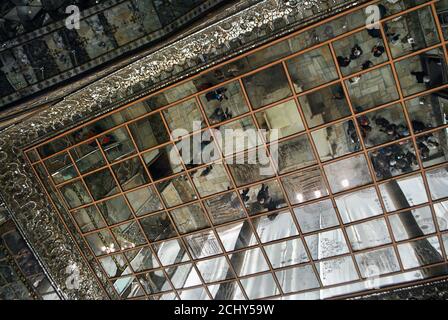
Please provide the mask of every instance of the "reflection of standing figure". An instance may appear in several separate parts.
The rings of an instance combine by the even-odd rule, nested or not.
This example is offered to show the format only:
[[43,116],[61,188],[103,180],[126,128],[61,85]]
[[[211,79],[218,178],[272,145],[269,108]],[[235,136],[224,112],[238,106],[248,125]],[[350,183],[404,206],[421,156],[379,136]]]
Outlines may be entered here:
[[208,92],[205,97],[206,97],[207,101],[217,100],[219,102],[223,101],[224,99],[228,100],[228,98],[225,94],[225,92],[228,90],[225,88],[219,88],[215,90]]
[[257,200],[260,204],[264,204],[267,203],[270,198],[269,191],[269,187],[263,184],[259,192],[258,191]]
[[352,48],[350,58],[351,60],[355,60],[359,58],[363,53],[363,51],[361,47],[357,44]]

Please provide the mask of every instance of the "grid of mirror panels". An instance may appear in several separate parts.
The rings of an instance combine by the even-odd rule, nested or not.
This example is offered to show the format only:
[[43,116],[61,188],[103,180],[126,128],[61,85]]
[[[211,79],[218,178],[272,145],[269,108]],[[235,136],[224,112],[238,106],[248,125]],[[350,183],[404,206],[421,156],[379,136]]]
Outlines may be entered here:
[[[124,299],[320,299],[353,294],[371,289],[447,275],[446,261],[448,240],[448,191],[447,138],[448,78],[446,41],[443,37],[444,23],[437,15],[445,1],[372,1],[275,42],[134,103],[28,150],[27,155],[57,209],[69,211],[77,230],[96,258],[117,294]],[[217,136],[227,129],[266,129],[268,134],[237,154],[219,146]],[[273,129],[279,130],[278,163],[251,165],[234,163],[239,156],[250,159],[264,153],[272,161]],[[366,29],[366,7],[377,3],[381,16],[380,28]],[[210,162],[192,165],[189,160],[199,154],[210,154]],[[184,142],[199,134],[203,142],[195,149]],[[270,174],[259,174],[266,165],[275,169]],[[181,127],[185,139],[173,137]]]
[[25,241],[19,233],[12,221],[6,219],[2,220],[2,212],[0,212],[0,300],[30,300],[34,299],[45,300],[58,300],[59,297]]

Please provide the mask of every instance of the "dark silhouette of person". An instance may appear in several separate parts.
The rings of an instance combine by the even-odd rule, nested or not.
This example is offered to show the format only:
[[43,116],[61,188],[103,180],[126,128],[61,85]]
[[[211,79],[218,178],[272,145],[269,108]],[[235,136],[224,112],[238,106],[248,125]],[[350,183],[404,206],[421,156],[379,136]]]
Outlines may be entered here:
[[364,70],[368,69],[373,66],[373,62],[369,60],[365,61],[362,65],[362,70]]
[[258,193],[257,196],[257,200],[260,204],[264,204],[269,202],[267,201],[270,200],[269,189],[269,187],[264,184],[262,184],[261,188]]
[[355,60],[359,58],[360,58],[363,53],[363,51],[361,47],[357,44],[352,48],[350,58],[351,60]]
[[382,56],[385,51],[385,47],[381,45],[376,45],[372,48],[372,52],[375,57],[377,57],[377,58]]
[[429,83],[430,81],[429,77],[428,76],[425,72],[421,71],[412,71],[411,73],[416,79],[418,83]]
[[337,59],[338,63],[340,67],[347,67],[349,66],[351,62],[350,58],[346,57],[338,56]]

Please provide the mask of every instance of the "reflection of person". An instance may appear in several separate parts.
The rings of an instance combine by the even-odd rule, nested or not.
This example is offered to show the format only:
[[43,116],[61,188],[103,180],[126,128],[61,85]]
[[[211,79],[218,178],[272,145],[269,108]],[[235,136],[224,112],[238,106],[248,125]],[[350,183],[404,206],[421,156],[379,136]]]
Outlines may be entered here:
[[395,45],[399,43],[400,38],[400,34],[392,33],[386,35],[389,37],[389,42],[390,40],[391,44]]
[[262,185],[262,186],[258,193],[257,197],[257,201],[261,204],[263,204],[267,203],[270,199],[269,191],[269,187],[263,184]]
[[207,176],[211,171],[212,171],[213,167],[211,164],[210,166],[208,166],[201,172],[200,176],[203,177]]
[[217,122],[221,122],[232,118],[232,114],[228,107],[226,110],[223,110],[221,106],[218,106],[210,117],[210,119]]
[[352,48],[350,58],[351,60],[355,60],[359,58],[363,53],[363,51],[361,47],[357,44]]
[[418,133],[426,130],[429,129],[422,121],[414,120],[412,121],[412,125],[413,127],[415,132]]
[[242,190],[241,196],[244,202],[245,202],[249,201],[250,197],[248,196],[249,190],[249,188],[244,188],[246,189]]
[[253,193],[249,187],[241,191],[241,196],[245,204],[250,206],[252,211],[261,211],[267,208],[267,211],[271,211],[276,209],[281,200],[276,200],[270,195],[269,186],[262,184],[258,192],[253,189]]
[[431,82],[430,78],[425,72],[421,71],[412,71],[411,73],[416,79],[418,83],[423,83],[427,84]]
[[380,29],[374,28],[370,29],[367,30],[367,31],[369,35],[373,38],[381,38],[381,33]]
[[353,77],[349,79],[349,83],[354,85],[355,84],[359,83],[360,79],[361,79],[361,75],[360,75]]
[[377,58],[382,56],[385,51],[385,47],[381,45],[376,45],[372,48],[372,52],[375,57],[377,57]]
[[364,70],[368,69],[373,66],[373,62],[369,60],[365,61],[362,65],[362,70]]
[[332,95],[333,99],[338,100],[344,100],[345,98],[345,97],[342,87],[339,86],[336,90],[336,92]]
[[208,92],[205,97],[206,97],[207,101],[217,100],[219,102],[223,101],[224,99],[228,100],[228,98],[225,94],[226,91],[227,93],[227,89],[225,88],[218,88],[218,89]]
[[347,67],[349,66],[351,62],[350,58],[346,57],[338,56],[337,59],[338,63],[340,67]]

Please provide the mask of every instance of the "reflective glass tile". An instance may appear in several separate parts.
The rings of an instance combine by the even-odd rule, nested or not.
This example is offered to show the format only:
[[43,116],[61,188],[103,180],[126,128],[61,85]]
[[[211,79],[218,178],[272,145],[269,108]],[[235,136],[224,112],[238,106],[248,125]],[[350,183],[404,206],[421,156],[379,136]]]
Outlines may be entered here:
[[398,249],[401,260],[403,264],[404,269],[417,268],[415,267],[423,266],[443,261],[443,258],[439,241],[437,237],[432,237],[418,240],[408,243],[399,244]]
[[245,300],[244,294],[236,281],[231,281],[233,282],[222,282],[218,284],[208,286],[209,291],[212,296],[213,300]]
[[390,181],[380,185],[380,191],[387,211],[390,212],[422,204],[429,201],[428,200],[425,187],[421,175],[412,176]]
[[333,285],[345,282],[348,282],[359,279],[356,270],[355,266],[351,257],[349,256],[345,256],[329,260],[327,260],[317,263],[316,266],[318,273],[323,285],[326,286]]
[[336,41],[335,41],[333,45],[339,64],[341,71],[344,76],[357,72],[368,69],[376,65],[386,62],[388,59],[384,43],[381,38],[373,38],[366,29]]
[[344,254],[350,252],[345,239],[344,235],[341,229],[334,230],[323,232],[305,237],[306,243],[309,249],[313,260],[318,260]]
[[249,111],[249,109],[244,98],[241,87],[238,81],[235,81],[218,88],[208,91],[199,97],[204,108],[205,113],[211,125],[227,120],[245,113]]
[[137,146],[140,151],[148,149],[163,143],[168,142],[170,138],[162,119],[160,113],[156,113],[144,118],[139,120],[129,125],[129,128],[132,135]]
[[163,240],[169,238],[174,237],[176,234],[175,230],[166,212],[160,212],[162,213],[157,213],[141,219],[140,222],[147,237],[149,241],[156,241]]
[[180,300],[195,300],[195,301],[199,300],[203,301],[204,300],[210,300],[210,298],[207,293],[207,292],[204,287],[201,287],[197,288],[179,291],[179,294]]
[[78,226],[82,232],[87,232],[105,227],[106,225],[100,214],[95,206],[91,206],[84,208],[80,209],[73,212],[73,216]]
[[279,139],[305,130],[304,125],[294,99],[289,101],[255,113],[256,120],[261,130],[266,130],[267,137],[266,141],[275,141],[275,139]]
[[309,128],[313,128],[351,115],[350,109],[342,87],[340,84],[335,84],[318,90],[300,97],[299,98],[299,102],[302,109]]
[[380,249],[357,254],[355,255],[356,261],[359,267],[362,277],[367,278],[375,277],[381,275],[389,273],[396,272],[400,271],[400,267],[394,250],[392,247],[388,247]]
[[238,252],[230,255],[229,258],[232,264],[234,269],[238,276],[243,276],[252,274],[264,271],[268,271],[269,267],[263,255],[262,251],[258,248],[253,248],[255,249],[251,249],[244,251]]
[[272,241],[290,237],[298,235],[298,232],[290,212],[288,210],[283,212],[270,214],[258,217],[252,219],[252,222],[261,242],[264,243]]
[[159,264],[148,246],[134,250],[125,252],[125,255],[131,266],[134,272],[139,272],[152,269],[159,267]]
[[203,118],[194,98],[164,110],[163,114],[166,120],[168,126],[174,137],[175,136],[180,137],[192,132],[200,130],[205,124]]
[[339,212],[344,223],[348,223],[353,222],[374,216],[379,215],[383,213],[382,207],[375,188],[371,187],[365,189],[345,194],[335,198],[335,199]]
[[184,265],[175,266],[167,268],[166,271],[175,289],[187,288],[190,287],[202,284],[199,276],[196,270],[193,266],[193,264],[182,264]]
[[170,211],[170,214],[180,234],[183,234],[195,231],[209,227],[209,223],[207,219],[206,214],[202,208],[199,204],[196,203],[191,205],[183,207]]
[[257,244],[257,240],[250,224],[247,220],[229,225],[223,227],[217,228],[217,232],[220,239],[223,244],[225,251],[231,251],[241,249],[249,246]]
[[127,298],[131,298],[140,296],[144,296],[144,292],[136,278],[134,276],[130,276],[128,277],[120,278],[114,281],[114,287],[120,296],[120,297],[125,299]]
[[238,196],[235,192],[231,192],[216,196],[203,201],[208,212],[213,224],[217,225],[228,222],[244,218],[246,215],[242,206],[240,200]]
[[69,151],[75,163],[81,173],[86,173],[104,166],[107,164],[100,150],[99,146],[95,140],[90,141],[75,147]]
[[435,165],[444,163],[448,161],[448,149],[447,151],[448,143],[448,138],[446,129],[442,129],[444,130],[437,131],[430,134],[424,135],[417,138],[417,145],[420,157],[425,168]]
[[289,293],[298,291],[307,290],[320,287],[318,279],[311,265],[302,266],[293,268],[289,268],[284,270],[278,271],[275,273],[284,293]]
[[419,10],[403,15],[391,20],[384,24],[384,28],[388,33],[388,40],[392,55],[394,58],[432,46],[440,42],[434,19],[432,15],[430,7],[426,7]]
[[307,253],[301,239],[294,239],[286,241],[272,244],[264,247],[266,253],[271,264],[274,269],[302,263],[310,261],[309,260]]
[[[203,131],[195,133],[176,142],[175,144],[183,163],[188,170],[207,164],[213,165],[213,163],[221,158],[221,152],[218,147],[220,140],[220,131],[213,129],[207,129]],[[214,135],[218,137],[216,139]]]
[[416,209],[399,213],[395,215],[389,216],[389,219],[394,237],[396,241],[401,241],[415,238],[420,237],[431,234],[436,232],[436,230],[432,216],[432,213],[430,207],[425,207]]
[[171,207],[179,205],[195,200],[197,197],[193,188],[187,176],[186,175],[182,175],[176,177],[169,180],[166,180],[157,184],[156,187],[167,207]]
[[123,255],[119,254],[120,255],[113,255],[109,256],[99,259],[100,262],[102,266],[106,272],[108,276],[112,278],[117,277],[124,275],[130,274],[132,272],[129,267]]
[[61,187],[60,190],[69,207],[73,208],[90,203],[92,200],[85,187],[83,183],[79,180],[72,183],[67,184]]
[[312,138],[316,147],[319,157],[323,162],[356,152],[361,150],[361,144],[355,126],[352,120],[349,120],[312,132]]
[[400,98],[390,66],[386,66],[371,71],[363,75],[354,77],[346,80],[346,84],[352,104],[355,106],[355,111],[359,112],[368,110],[374,107],[388,103]]
[[438,203],[434,204],[434,209],[437,220],[438,225],[440,230],[443,231],[448,230],[448,201]]
[[182,161],[178,154],[173,145],[169,145],[153,150],[143,154],[142,156],[144,161],[153,180],[158,180],[170,176],[183,170]]
[[122,162],[112,167],[117,179],[120,184],[122,189],[126,191],[150,182],[150,180],[143,166],[139,157],[135,157],[135,158]]
[[90,234],[85,237],[94,254],[97,256],[113,253],[119,249],[118,243],[117,244],[109,231],[101,231],[97,233]]
[[332,55],[329,46],[323,46],[292,58],[286,62],[292,80],[294,84],[295,91],[298,93],[329,82],[338,78],[338,76]]
[[122,250],[130,249],[143,244],[146,244],[146,240],[137,222],[133,221],[125,224],[119,225],[118,227],[112,228],[112,232],[116,239]]
[[113,176],[109,169],[105,169],[94,173],[88,176],[84,177],[84,180],[92,195],[95,200],[99,200],[103,198],[117,194],[119,192],[118,187]]
[[120,128],[97,139],[98,140],[109,162],[115,161],[131,155],[135,153],[135,149],[131,139],[126,129],[124,128]]
[[447,166],[432,170],[426,172],[426,175],[431,193],[432,199],[435,200],[443,198],[448,196],[448,168]]
[[68,153],[64,151],[64,153],[58,155],[44,161],[45,165],[55,184],[59,184],[66,181],[70,180],[78,176],[78,174]]
[[258,185],[253,186],[240,190],[240,195],[249,214],[249,215],[253,215],[264,212],[275,210],[287,206],[281,187],[276,179],[268,182]]
[[403,142],[391,145],[369,152],[369,156],[376,174],[377,180],[389,179],[389,178],[419,170],[419,166],[414,146],[411,140]]
[[370,183],[372,181],[367,163],[364,155],[359,155],[354,157],[338,161],[324,166],[324,168],[328,181],[333,192],[336,193],[346,190],[350,189]]
[[157,254],[158,258],[159,258],[162,265],[165,266],[179,263],[184,262],[190,260],[184,245],[182,241],[178,239],[171,240],[159,243],[153,245],[154,250]]
[[198,259],[207,257],[215,255],[222,253],[221,247],[220,247],[216,237],[213,231],[209,230],[210,231],[206,231],[190,235],[189,235],[184,238],[187,244],[188,248],[194,259]]
[[420,55],[410,57],[395,63],[395,66],[404,96],[408,96],[425,91],[432,88],[435,88],[447,83],[448,80],[446,76],[446,62],[442,48],[438,48],[419,54]]
[[258,148],[257,150],[249,151],[248,153],[244,154],[237,155],[236,157],[230,159],[226,159],[226,162],[232,175],[235,180],[235,182],[238,187],[253,183],[267,179],[274,176],[275,174],[274,168],[270,165],[270,160],[264,148]]
[[324,197],[328,195],[328,191],[324,179],[322,172],[317,166],[313,168],[307,169],[281,178],[282,183],[289,200],[293,204],[298,204],[317,199]]
[[299,224],[300,228],[303,233],[307,233],[333,227],[339,224],[336,213],[331,200],[326,200],[315,203],[296,208],[294,210],[295,215]]
[[357,119],[360,129],[362,137],[367,148],[376,146],[382,144],[401,139],[410,135],[410,131],[405,118],[401,104],[394,104],[394,105],[359,116]]
[[283,174],[306,167],[317,163],[316,162],[309,139],[307,135],[302,135],[291,139],[278,143],[278,146],[270,145],[270,151],[274,162],[278,163],[278,170],[279,174]]
[[231,279],[235,277],[231,270],[226,258],[224,257],[213,258],[215,259],[204,260],[197,263],[197,267],[201,275],[205,282],[205,283],[209,283],[219,281]]
[[215,163],[203,168],[193,171],[190,173],[194,184],[198,192],[201,197],[205,197],[213,194],[227,190],[231,187],[231,182],[224,167],[222,163]]
[[247,116],[225,124],[219,127],[219,130],[215,129],[214,134],[217,140],[217,144],[222,152],[223,156],[227,156],[252,149],[263,144],[263,140],[251,116]]
[[382,219],[377,219],[347,227],[346,229],[349,240],[354,251],[358,251],[364,249],[380,246],[386,244],[391,243],[391,238],[384,218],[380,218]]
[[144,274],[138,275],[138,279],[142,285],[147,294],[160,293],[158,292],[168,291],[172,289],[164,274],[161,269],[156,271],[148,272]]
[[253,277],[242,279],[241,283],[249,299],[253,300],[254,299],[258,299],[271,296],[278,295],[280,292],[271,273],[265,274]]
[[248,96],[252,106],[255,109],[286,98],[292,95],[285,72],[281,64],[276,65],[268,68],[243,78],[243,82]]
[[153,186],[149,186],[127,193],[126,196],[132,208],[137,216],[141,216],[147,214],[162,210],[163,206],[158,195],[157,195]]
[[420,133],[446,124],[446,119],[445,115],[448,114],[448,100],[444,97],[444,89],[439,91],[438,91],[406,101],[406,107],[415,133]]

